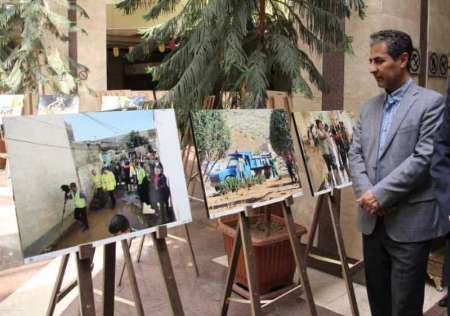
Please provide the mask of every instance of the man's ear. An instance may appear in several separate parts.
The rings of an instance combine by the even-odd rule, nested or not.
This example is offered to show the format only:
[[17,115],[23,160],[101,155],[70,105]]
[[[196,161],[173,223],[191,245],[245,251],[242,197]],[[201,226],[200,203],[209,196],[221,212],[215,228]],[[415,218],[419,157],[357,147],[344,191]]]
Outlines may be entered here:
[[405,52],[401,54],[398,59],[400,60],[400,64],[401,68],[407,69],[408,67],[408,65],[410,57],[408,53],[406,52]]

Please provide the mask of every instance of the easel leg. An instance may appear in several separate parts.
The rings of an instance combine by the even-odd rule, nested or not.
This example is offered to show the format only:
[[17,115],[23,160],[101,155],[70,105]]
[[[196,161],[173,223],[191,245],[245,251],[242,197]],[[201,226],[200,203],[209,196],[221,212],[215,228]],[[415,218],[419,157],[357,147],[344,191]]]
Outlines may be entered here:
[[[125,268],[126,268],[126,264],[125,261],[122,267],[119,279],[118,286],[121,286],[124,274]],[[131,247],[131,246],[133,239],[130,239],[128,242],[128,249],[132,248]]]
[[121,243],[123,253],[124,257],[125,266],[126,266],[130,283],[135,304],[138,316],[143,316],[144,312],[140,294],[132,261],[131,256],[129,250],[129,246],[127,240],[122,240]]
[[141,258],[143,247],[145,239],[145,235],[144,234],[141,238],[141,239],[138,252],[137,261],[139,263]]
[[340,222],[334,209],[331,200],[331,195],[328,195],[327,201],[333,228],[338,250],[339,255],[342,265],[342,274],[346,285],[349,301],[353,316],[359,316],[359,313],[356,299],[352,280],[350,276],[348,263],[344,243],[342,232],[340,226]]
[[103,277],[103,316],[114,316],[114,307],[115,285],[115,278],[116,256],[116,242],[104,245],[104,253],[103,262],[104,266]]
[[[194,196],[196,188],[197,183],[196,179],[199,175],[197,173],[197,177],[195,177],[190,181],[192,182],[191,195]],[[197,158],[194,158],[194,162],[195,160]]]
[[245,265],[247,273],[247,279],[249,290],[251,305],[252,316],[256,316],[261,315],[261,309],[259,289],[257,288],[256,277],[256,268],[255,261],[252,244],[250,230],[250,221],[243,211],[239,215],[239,221],[240,229],[242,237],[242,242],[244,257]]
[[308,305],[310,312],[311,316],[317,316],[316,306],[314,302],[313,296],[306,269],[306,259],[304,263],[301,254],[301,248],[300,241],[295,232],[295,227],[291,209],[285,201],[283,204],[283,211],[290,240],[296,264],[298,268],[303,289],[304,289],[306,297],[306,301]]
[[229,298],[231,294],[234,281],[240,252],[242,244],[240,229],[239,224],[236,229],[236,233],[235,238],[233,245],[230,262],[228,271],[226,279],[226,284],[225,291],[223,296],[221,314],[223,316],[227,315],[229,304]]
[[184,316],[184,313],[181,301],[179,295],[177,286],[168,250],[165,238],[165,236],[159,236],[155,233],[151,234],[154,243],[156,247],[157,253],[165,283],[169,298],[172,310],[174,316]]
[[[195,158],[194,158],[191,164],[190,170],[188,174],[188,191],[189,189],[191,183],[191,179],[194,173],[194,168],[196,164]],[[194,194],[194,192],[192,189],[192,194]],[[187,164],[189,161],[190,160],[187,160]],[[189,149],[189,153],[190,155],[190,151]]]
[[56,305],[58,301],[58,296],[63,280],[63,279],[68,262],[70,256],[71,255],[67,254],[62,257],[56,280],[55,286],[54,286],[51,297],[49,306],[46,315],[48,316],[52,316],[54,312]]
[[315,208],[308,238],[305,251],[305,262],[307,265],[309,255],[314,241],[318,226],[319,222],[320,214],[323,202],[323,196],[320,196],[318,200]]
[[192,243],[188,226],[188,224],[185,224],[184,227],[186,236],[190,251],[191,257],[196,274],[197,277],[199,277],[199,270],[196,259],[192,244]]
[[88,246],[81,246],[78,251],[76,255],[78,278],[79,292],[80,302],[81,316],[95,316],[95,307],[94,300],[93,285],[91,271],[92,254],[93,248],[87,245]]

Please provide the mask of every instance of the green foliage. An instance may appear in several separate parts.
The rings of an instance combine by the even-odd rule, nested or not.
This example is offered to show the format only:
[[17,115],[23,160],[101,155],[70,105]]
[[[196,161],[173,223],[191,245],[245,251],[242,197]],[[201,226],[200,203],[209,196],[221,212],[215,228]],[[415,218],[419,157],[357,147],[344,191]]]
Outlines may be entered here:
[[149,12],[145,15],[145,19],[155,19],[168,12],[173,12],[178,5],[183,5],[181,12],[164,24],[143,31],[144,45],[161,41],[167,42],[171,38],[177,39],[178,48],[156,69],[160,89],[171,89],[166,101],[185,111],[202,103],[206,96],[215,95],[220,106],[221,94],[225,91],[239,91],[246,107],[264,107],[267,98],[266,90],[275,88],[291,92],[300,92],[308,96],[312,96],[311,84],[324,91],[328,87],[307,53],[308,48],[317,54],[338,50],[351,51],[350,39],[344,32],[345,19],[350,17],[352,10],[362,18],[364,14],[364,0],[338,0],[334,1],[310,0],[265,0],[253,1],[231,0],[158,0],[152,5],[153,1],[135,0],[123,0],[117,6],[129,14],[140,7],[149,6]]
[[292,151],[292,140],[288,123],[288,119],[286,111],[280,109],[276,109],[272,111],[270,121],[270,133],[269,137],[271,145],[273,149],[278,155],[283,156],[286,151]]
[[[42,0],[22,0],[6,3],[0,3],[0,91],[19,94],[36,92],[39,86],[45,85],[49,86],[55,91],[67,94],[73,92],[79,82],[71,73],[68,61],[61,57],[56,49],[52,51],[47,47],[51,39],[64,42],[68,40],[68,32],[75,32],[82,31],[64,16],[57,14],[50,9],[46,1]],[[58,5],[67,10],[72,9],[82,16],[87,17],[86,13],[79,5],[72,5],[66,0],[58,1]],[[75,65],[76,67],[85,68],[81,65]]]
[[249,187],[253,186],[257,184],[262,184],[265,180],[265,179],[264,175],[259,175],[257,176],[252,176],[243,180],[247,187]]
[[224,187],[224,191],[229,192],[234,192],[238,190],[241,184],[241,182],[239,179],[232,177],[228,178],[227,178],[222,185]]
[[236,179],[238,178],[232,177],[226,178],[226,179],[223,183],[219,185],[217,189],[220,194],[226,194],[231,192],[235,192],[240,189],[249,188],[257,184],[261,184],[265,182],[265,178],[262,174],[258,176],[253,176],[246,178]]
[[148,144],[148,142],[146,138],[139,134],[139,132],[135,131],[131,131],[128,136],[128,140],[127,145],[128,148],[133,148]]
[[224,157],[231,143],[230,135],[230,131],[224,120],[222,113],[218,111],[197,111],[192,113],[192,118],[193,128],[195,135],[196,147],[201,161],[215,161]]

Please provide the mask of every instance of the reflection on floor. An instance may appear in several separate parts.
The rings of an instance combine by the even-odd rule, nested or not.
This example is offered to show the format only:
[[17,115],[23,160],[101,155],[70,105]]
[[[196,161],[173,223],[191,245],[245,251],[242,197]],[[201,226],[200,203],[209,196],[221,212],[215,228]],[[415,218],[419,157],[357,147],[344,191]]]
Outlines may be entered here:
[[112,237],[108,230],[108,226],[112,217],[116,214],[121,214],[127,217],[132,227],[137,230],[167,223],[174,219],[174,215],[171,208],[168,217],[168,221],[163,222],[161,217],[158,213],[152,214],[142,214],[139,199],[135,192],[129,193],[119,189],[115,192],[116,198],[116,206],[113,210],[109,200],[105,208],[98,210],[88,212],[89,229],[84,231],[79,223],[75,223],[73,229],[70,229],[54,246],[51,250],[56,250],[74,246],[106,238]]

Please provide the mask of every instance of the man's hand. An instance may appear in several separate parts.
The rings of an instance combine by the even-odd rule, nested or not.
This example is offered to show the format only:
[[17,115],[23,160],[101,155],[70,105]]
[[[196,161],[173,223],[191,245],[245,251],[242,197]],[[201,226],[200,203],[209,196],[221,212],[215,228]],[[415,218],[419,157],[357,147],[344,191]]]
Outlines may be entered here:
[[378,213],[381,207],[380,203],[378,201],[371,191],[369,190],[360,197],[357,201],[360,207],[364,208],[365,209],[370,213],[368,214],[374,215]]

